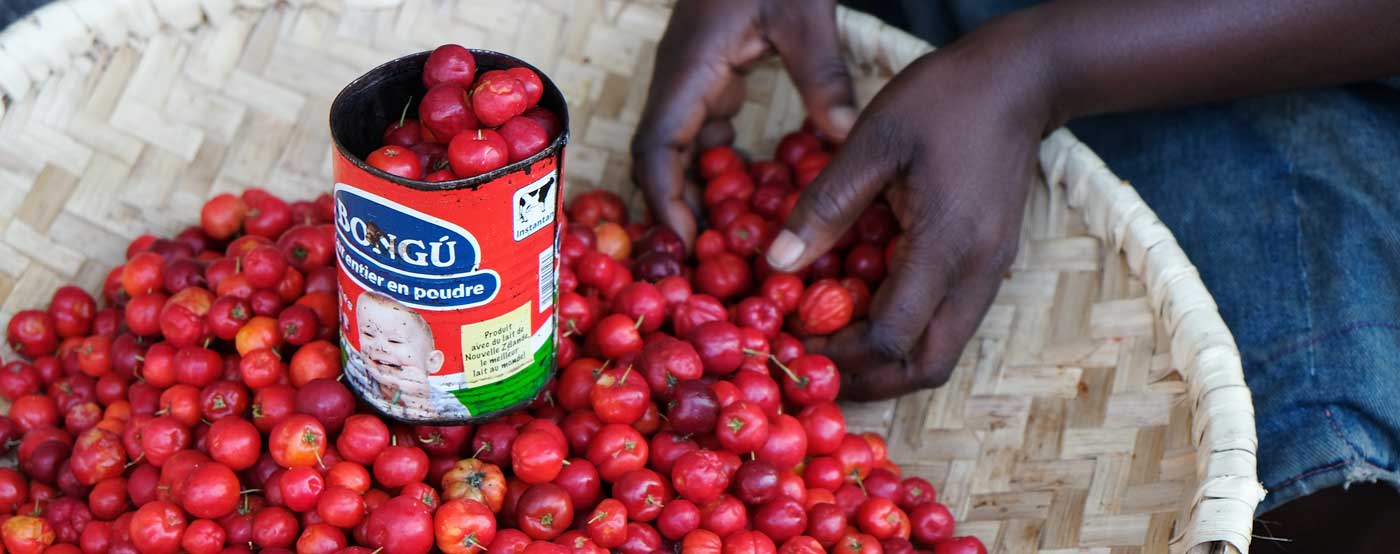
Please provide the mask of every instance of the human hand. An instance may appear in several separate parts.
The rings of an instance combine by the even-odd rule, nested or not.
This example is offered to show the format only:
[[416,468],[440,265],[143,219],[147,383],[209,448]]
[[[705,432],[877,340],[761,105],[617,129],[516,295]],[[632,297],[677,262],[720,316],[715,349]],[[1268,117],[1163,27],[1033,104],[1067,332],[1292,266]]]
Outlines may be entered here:
[[845,143],[827,167],[805,191],[768,253],[768,262],[776,269],[791,271],[805,267],[831,248],[877,196],[884,193],[905,232],[885,281],[872,300],[869,321],[851,326],[828,338],[813,339],[808,347],[828,354],[843,370],[843,395],[855,399],[878,399],[943,384],[988,308],[1015,253],[1028,186],[1032,182],[1040,139],[1054,121],[1049,81],[1032,48],[1017,48],[1022,30],[1013,21],[989,25],[949,47],[920,58],[892,80],[863,111]]
[[686,179],[685,169],[697,149],[731,142],[735,132],[730,120],[739,110],[744,98],[743,74],[753,62],[777,52],[802,96],[814,125],[828,138],[843,140],[856,117],[850,77],[840,53],[836,29],[834,0],[680,0],[658,46],[653,78],[639,126],[631,146],[634,157],[634,179],[644,192],[650,208],[659,221],[677,231],[689,247],[697,233],[697,223],[686,198],[698,189]]

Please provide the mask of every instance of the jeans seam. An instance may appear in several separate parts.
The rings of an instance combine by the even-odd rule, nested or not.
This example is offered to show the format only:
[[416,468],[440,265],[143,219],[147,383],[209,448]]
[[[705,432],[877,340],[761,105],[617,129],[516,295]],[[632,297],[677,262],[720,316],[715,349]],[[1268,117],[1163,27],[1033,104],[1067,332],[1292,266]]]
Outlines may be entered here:
[[1342,432],[1339,424],[1334,417],[1331,408],[1323,408],[1324,415],[1334,433],[1342,443],[1346,445],[1351,454],[1350,461],[1354,462],[1365,459],[1360,452],[1359,448],[1349,440],[1345,433]]
[[1345,337],[1357,332],[1373,329],[1384,329],[1394,331],[1400,331],[1400,321],[1394,320],[1361,320],[1354,321],[1320,334],[1309,334],[1300,339],[1288,344],[1278,347],[1261,358],[1256,357],[1259,367],[1267,367],[1287,357],[1305,349],[1310,349],[1329,340]]
[[[1309,273],[1305,256],[1301,204],[1298,197],[1297,186],[1295,182],[1292,188],[1291,195],[1295,211],[1295,249],[1297,257],[1305,306],[1303,312],[1305,326],[1309,335],[1314,334],[1314,324],[1312,320],[1312,313],[1311,292],[1309,282]],[[1309,378],[1315,377],[1314,349],[1311,344],[1305,348],[1306,352],[1305,362]]]
[[1315,467],[1302,472],[1276,485],[1268,487],[1270,491],[1275,491],[1292,486],[1302,480],[1324,473],[1344,468],[1352,462],[1348,460],[1342,460],[1327,465]]

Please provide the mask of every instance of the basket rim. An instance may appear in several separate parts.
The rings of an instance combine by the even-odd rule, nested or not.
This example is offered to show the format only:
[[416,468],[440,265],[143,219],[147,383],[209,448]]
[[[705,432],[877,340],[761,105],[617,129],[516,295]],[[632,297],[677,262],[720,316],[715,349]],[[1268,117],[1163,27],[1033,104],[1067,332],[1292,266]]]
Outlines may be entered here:
[[[1181,511],[1169,546],[1173,553],[1226,544],[1241,552],[1248,552],[1255,509],[1264,496],[1256,468],[1257,441],[1251,396],[1246,386],[1239,351],[1208,290],[1173,236],[1131,185],[1117,177],[1089,147],[1064,128],[1052,132],[1042,143],[1039,154],[1040,168],[1052,194],[1065,194],[1069,206],[1081,212],[1092,234],[1126,257],[1131,271],[1147,285],[1150,305],[1170,336],[1172,359],[1188,385],[1188,400],[1195,416],[1192,440],[1197,450],[1198,486]],[[256,13],[285,7],[287,2],[244,0],[223,3],[186,0],[111,2],[104,0],[55,0],[0,30],[0,121],[15,102],[33,101],[31,94],[82,58],[93,58],[99,51],[164,33],[183,33],[221,24],[233,10]],[[838,6],[837,27],[848,56],[893,74],[935,47],[868,14]],[[315,2],[292,0],[294,9]],[[1239,464],[1240,455],[1248,458],[1248,464]],[[397,6],[399,0],[380,2]]]

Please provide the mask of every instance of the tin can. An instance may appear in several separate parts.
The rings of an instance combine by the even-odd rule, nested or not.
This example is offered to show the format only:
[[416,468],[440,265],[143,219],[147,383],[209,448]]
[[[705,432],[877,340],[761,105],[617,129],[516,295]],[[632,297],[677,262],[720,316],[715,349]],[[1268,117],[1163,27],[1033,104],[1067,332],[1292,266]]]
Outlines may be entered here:
[[487,174],[440,184],[405,179],[372,168],[362,160],[381,144],[383,129],[401,116],[405,101],[424,97],[421,73],[429,52],[406,56],[381,65],[346,86],[331,105],[330,124],[335,149],[333,162],[342,359],[349,386],[361,399],[389,417],[405,422],[431,424],[467,423],[492,418],[530,404],[555,371],[556,337],[555,304],[564,152],[568,131],[568,114],[562,94],[547,76],[520,60],[501,53],[473,50],[480,71],[526,66],[540,74],[544,89],[539,105],[556,113],[563,129],[542,152]]

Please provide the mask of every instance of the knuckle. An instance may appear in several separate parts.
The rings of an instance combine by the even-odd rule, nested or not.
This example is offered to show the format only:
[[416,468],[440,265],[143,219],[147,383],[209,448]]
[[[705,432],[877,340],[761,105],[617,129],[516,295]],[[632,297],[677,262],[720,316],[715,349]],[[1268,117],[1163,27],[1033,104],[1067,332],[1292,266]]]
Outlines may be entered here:
[[972,269],[982,271],[1000,273],[1009,268],[1014,262],[1020,247],[1019,234],[1017,225],[1004,222],[988,222],[977,227],[976,237],[970,247],[970,253],[976,258],[972,261],[980,266]]
[[825,228],[833,225],[840,220],[850,201],[844,189],[837,186],[823,186],[821,187],[810,187],[805,194],[807,224],[819,226]]
[[801,88],[817,88],[834,96],[839,94],[841,100],[850,101],[848,91],[850,78],[845,62],[839,52],[829,52],[813,51],[808,53],[802,65],[802,71],[792,73],[793,81]]
[[912,370],[912,380],[914,388],[923,389],[928,389],[941,387],[949,381],[951,374],[951,368],[938,366],[920,365]]
[[997,272],[1001,272],[1007,269],[1014,263],[1019,251],[1019,241],[1013,238],[997,240],[994,244],[987,247],[988,259],[991,269]]
[[631,140],[629,147],[630,153],[636,158],[645,158],[653,156],[666,147],[664,137],[655,126],[642,125],[638,127]]
[[863,154],[885,160],[892,152],[903,152],[909,148],[899,149],[900,145],[912,145],[906,118],[884,110],[868,110],[863,116],[862,120],[853,133],[850,142],[857,143],[865,146]]
[[866,338],[869,348],[876,356],[886,360],[908,360],[912,354],[915,340],[911,333],[905,332],[898,325],[891,322],[887,319],[879,319],[871,322],[870,330]]

